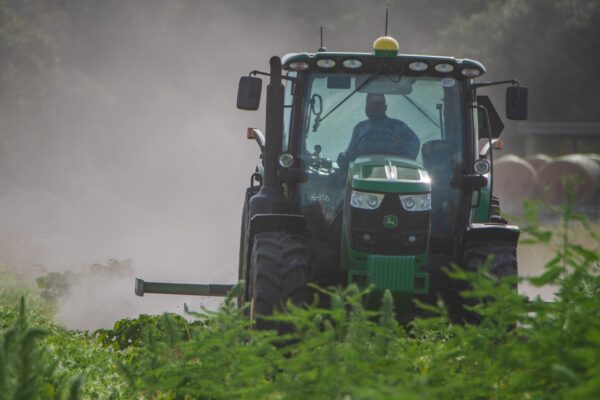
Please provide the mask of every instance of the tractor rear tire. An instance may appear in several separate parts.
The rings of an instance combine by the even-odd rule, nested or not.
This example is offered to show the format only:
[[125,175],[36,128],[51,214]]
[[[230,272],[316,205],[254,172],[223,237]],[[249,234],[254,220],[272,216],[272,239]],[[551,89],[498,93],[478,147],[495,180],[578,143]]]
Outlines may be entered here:
[[[510,241],[498,240],[477,240],[466,243],[463,255],[461,267],[469,271],[476,271],[486,266],[488,271],[492,275],[500,278],[514,276],[518,276],[518,267],[516,249],[516,243]],[[451,319],[457,322],[461,322],[478,323],[480,320],[479,316],[467,311],[464,307],[466,305],[473,305],[478,301],[475,299],[465,299],[460,296],[459,292],[469,289],[468,284],[462,281],[451,281],[452,293],[452,300],[450,304]],[[488,265],[486,265],[488,256],[493,256]],[[515,285],[515,291],[518,289]]]
[[251,299],[250,316],[254,320],[256,329],[274,329],[281,333],[289,332],[292,328],[284,324],[262,319],[261,316],[268,316],[285,310],[285,306],[288,301],[297,306],[303,306],[311,301],[310,291],[307,285],[311,267],[308,247],[304,236],[281,231],[257,233],[253,242],[250,266],[250,295]]
[[[245,284],[243,290],[238,296],[238,306],[242,307],[249,297],[248,292],[249,283],[247,274],[248,270],[247,266],[249,233],[249,204],[250,198],[256,194],[259,190],[258,186],[248,188],[247,187],[242,211],[240,240],[239,253],[238,276],[238,282],[244,280]],[[248,311],[244,310],[244,315],[249,315]]]

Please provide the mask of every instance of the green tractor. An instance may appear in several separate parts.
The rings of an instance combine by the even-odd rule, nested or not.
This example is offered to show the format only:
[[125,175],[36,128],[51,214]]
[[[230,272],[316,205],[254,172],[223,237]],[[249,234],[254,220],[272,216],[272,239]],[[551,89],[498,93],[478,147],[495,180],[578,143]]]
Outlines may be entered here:
[[[238,279],[246,283],[239,300],[248,306],[251,318],[281,310],[288,301],[299,305],[311,301],[310,282],[323,287],[355,285],[372,288],[375,295],[389,289],[401,305],[415,298],[430,302],[442,296],[459,318],[463,310],[457,286],[441,269],[453,262],[471,269],[479,268],[491,254],[494,260],[486,264],[491,274],[499,276],[517,275],[516,249],[520,231],[500,216],[498,199],[493,196],[493,150],[501,148],[502,123],[488,96],[477,95],[478,88],[509,83],[506,94],[506,117],[517,120],[527,119],[527,90],[514,81],[475,83],[486,70],[478,61],[448,57],[398,54],[398,41],[385,35],[375,41],[373,53],[338,53],[321,48],[315,53],[296,53],[270,59],[270,72],[253,71],[240,79],[236,106],[244,110],[258,110],[263,82],[256,75],[268,76],[265,133],[250,127],[246,137],[257,141],[261,154],[245,196],[242,216]],[[135,293],[153,292],[210,295],[223,295],[230,286],[145,283],[138,279]]]

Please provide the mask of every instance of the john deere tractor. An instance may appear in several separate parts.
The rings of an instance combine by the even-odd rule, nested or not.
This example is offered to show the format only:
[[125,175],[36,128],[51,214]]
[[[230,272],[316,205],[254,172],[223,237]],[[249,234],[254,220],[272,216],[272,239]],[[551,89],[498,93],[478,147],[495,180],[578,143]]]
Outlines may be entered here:
[[[260,149],[260,159],[246,191],[242,215],[238,279],[246,283],[239,302],[248,303],[252,319],[281,309],[289,301],[300,304],[311,301],[310,282],[320,286],[371,286],[374,294],[389,289],[400,302],[417,297],[427,301],[442,296],[458,314],[461,309],[458,287],[441,270],[452,262],[474,270],[485,264],[491,274],[499,276],[517,275],[516,249],[520,231],[499,214],[499,201],[493,194],[493,149],[500,149],[503,125],[488,96],[477,95],[481,87],[509,83],[506,93],[506,118],[517,120],[527,119],[527,90],[514,80],[476,83],[486,70],[478,61],[448,57],[398,54],[399,43],[388,35],[375,40],[372,53],[339,53],[320,48],[316,53],[297,53],[271,58],[269,72],[254,71],[240,79],[236,106],[243,110],[258,110],[261,97],[262,81],[257,75],[268,76],[265,132],[249,127],[247,137],[256,141]],[[153,292],[222,295],[229,286],[155,284],[138,281],[136,293]]]

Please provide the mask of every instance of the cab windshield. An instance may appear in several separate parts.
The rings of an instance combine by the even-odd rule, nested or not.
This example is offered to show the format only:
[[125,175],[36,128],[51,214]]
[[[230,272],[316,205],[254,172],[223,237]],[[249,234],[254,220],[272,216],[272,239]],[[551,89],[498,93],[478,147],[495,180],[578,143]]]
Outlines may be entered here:
[[[304,139],[301,144],[302,151],[313,154],[316,146],[320,146],[320,157],[332,160],[335,166],[339,154],[348,150],[355,128],[361,124],[368,125],[370,121],[385,118],[381,125],[385,124],[400,126],[407,132],[413,132],[418,139],[419,147],[414,158],[418,161],[423,162],[422,146],[429,142],[443,140],[452,143],[459,154],[454,154],[457,161],[461,159],[462,143],[462,126],[461,91],[459,82],[452,78],[413,77],[384,74],[375,76],[371,74],[342,75],[320,74],[314,73],[309,81],[302,127]],[[369,117],[366,110],[368,98],[385,102],[385,114]],[[395,149],[374,149],[380,155]],[[416,141],[407,134],[406,138]]]
[[317,208],[327,226],[340,214],[345,184],[345,170],[350,162],[362,155],[375,154],[390,154],[421,162],[432,178],[432,236],[447,236],[453,232],[460,192],[450,187],[450,180],[457,170],[462,170],[463,150],[463,118],[461,82],[451,77],[408,76],[393,74],[336,74],[312,73],[307,79],[303,111],[299,128],[299,155],[308,174],[308,180],[300,186],[301,207],[307,210]]

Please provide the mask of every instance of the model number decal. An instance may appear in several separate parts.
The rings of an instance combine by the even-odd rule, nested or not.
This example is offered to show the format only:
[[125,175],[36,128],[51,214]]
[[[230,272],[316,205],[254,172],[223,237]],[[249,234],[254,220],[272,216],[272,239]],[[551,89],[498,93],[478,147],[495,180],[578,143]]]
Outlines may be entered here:
[[331,201],[331,197],[328,194],[324,193],[314,193],[311,195],[311,199],[312,201],[329,202]]

